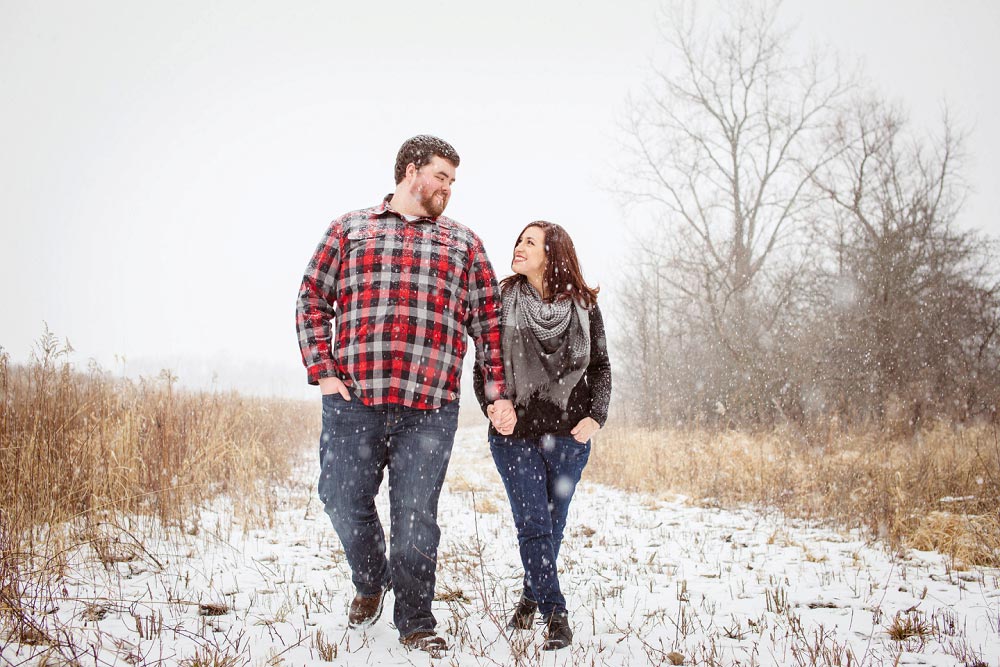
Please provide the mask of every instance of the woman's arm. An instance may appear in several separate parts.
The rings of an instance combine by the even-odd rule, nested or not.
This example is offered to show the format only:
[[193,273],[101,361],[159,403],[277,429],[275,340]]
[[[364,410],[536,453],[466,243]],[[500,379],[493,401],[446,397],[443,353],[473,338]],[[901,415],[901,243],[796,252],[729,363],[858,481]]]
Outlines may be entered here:
[[480,365],[478,364],[474,364],[473,371],[473,380],[475,396],[480,405],[484,415],[489,416],[487,413],[488,404],[485,393],[485,383],[484,374]]
[[602,314],[596,303],[590,313],[590,360],[586,373],[590,394],[591,403],[589,415],[603,427],[607,419],[612,387],[611,368],[608,353],[605,329]]

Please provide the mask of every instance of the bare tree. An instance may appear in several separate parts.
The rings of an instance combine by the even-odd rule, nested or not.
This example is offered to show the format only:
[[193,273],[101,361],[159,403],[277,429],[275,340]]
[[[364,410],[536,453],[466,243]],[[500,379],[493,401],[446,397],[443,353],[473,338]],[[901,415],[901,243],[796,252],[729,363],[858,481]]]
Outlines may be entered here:
[[671,400],[668,387],[675,376],[670,372],[672,366],[667,362],[674,347],[670,344],[668,327],[663,326],[662,316],[667,307],[664,274],[666,267],[663,256],[655,249],[656,243],[646,247],[637,247],[633,252],[629,263],[632,268],[628,281],[620,287],[617,305],[620,312],[626,313],[629,325],[617,349],[630,381],[625,386],[637,389],[629,402],[619,402],[619,411],[625,410],[624,417],[631,423],[637,422],[647,425],[657,425],[664,407]]
[[[783,386],[780,357],[806,286],[804,266],[811,260],[806,232],[818,195],[814,182],[816,172],[836,156],[836,147],[827,140],[840,102],[852,87],[824,58],[796,59],[786,53],[788,35],[776,26],[777,6],[744,3],[724,15],[721,27],[694,13],[694,2],[674,4],[663,23],[669,66],[657,70],[645,96],[633,102],[625,131],[634,166],[622,191],[629,202],[650,205],[660,224],[670,231],[657,251],[662,258],[655,275],[672,298],[657,299],[659,326],[672,329],[682,326],[688,344],[678,351],[686,360],[701,359],[700,399],[718,411],[737,407],[756,419],[776,406],[774,392]],[[643,268],[635,265],[633,272],[643,276]]]
[[835,61],[795,58],[787,54],[788,34],[777,28],[777,6],[742,4],[722,17],[722,26],[694,14],[694,3],[675,4],[663,23],[670,66],[657,70],[645,96],[633,102],[625,130],[633,166],[622,189],[627,201],[653,213],[657,230],[640,240],[629,266],[621,304],[631,323],[622,343],[623,363],[636,386],[633,403],[649,421],[683,418],[749,425],[837,414],[852,423],[873,419],[919,426],[926,417],[996,417],[1000,391],[1000,297],[992,242],[955,226],[966,193],[960,172],[963,138],[945,116],[939,137],[914,136],[901,113],[874,97],[859,102],[853,77],[842,79]]
[[876,99],[858,102],[837,128],[838,157],[816,175],[833,206],[830,245],[836,264],[828,270],[828,282],[835,287],[829,322],[833,334],[827,351],[831,372],[824,379],[854,404],[870,407],[873,417],[883,422],[893,408],[915,427],[928,412],[962,418],[984,409],[991,399],[983,379],[997,380],[997,286],[990,268],[994,258],[990,243],[971,231],[958,230],[954,224],[966,193],[960,174],[963,139],[945,115],[939,137],[914,137],[908,130],[903,114]]

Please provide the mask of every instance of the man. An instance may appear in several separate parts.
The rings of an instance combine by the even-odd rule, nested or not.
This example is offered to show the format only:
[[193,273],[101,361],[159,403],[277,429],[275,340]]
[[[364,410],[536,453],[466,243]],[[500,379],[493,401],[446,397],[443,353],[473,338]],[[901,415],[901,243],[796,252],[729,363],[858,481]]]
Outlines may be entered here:
[[[394,622],[404,645],[437,655],[448,648],[444,639],[436,635],[432,611],[438,542],[437,505],[456,431],[461,368],[468,333],[474,341],[477,361],[489,383],[495,425],[510,433],[517,417],[506,393],[500,349],[499,296],[495,275],[479,238],[469,229],[442,215],[449,200],[460,158],[450,143],[422,134],[404,142],[395,163],[396,190],[375,207],[348,213],[332,222],[305,271],[297,303],[297,330],[309,382],[320,385],[323,403],[319,495],[344,548],[357,592],[347,615],[350,627],[366,627],[379,618],[387,589],[395,592]],[[388,561],[384,533],[373,501],[388,467],[391,532]]]

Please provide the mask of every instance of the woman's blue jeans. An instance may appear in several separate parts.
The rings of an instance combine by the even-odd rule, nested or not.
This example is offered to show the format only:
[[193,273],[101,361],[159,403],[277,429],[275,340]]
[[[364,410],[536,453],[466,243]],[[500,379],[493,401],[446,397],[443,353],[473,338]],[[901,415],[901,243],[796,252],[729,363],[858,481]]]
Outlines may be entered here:
[[[364,596],[375,596],[391,584],[395,595],[394,622],[402,637],[418,631],[432,631],[437,624],[431,610],[436,579],[436,561],[440,535],[437,519],[438,501],[454,442],[459,405],[457,400],[429,411],[395,405],[365,406],[356,396],[347,402],[338,394],[323,396],[323,429],[320,444],[319,496],[342,543],[357,592]],[[387,561],[385,535],[374,501],[388,467],[391,533],[389,556]]]
[[590,454],[590,442],[580,444],[573,437],[548,435],[538,438],[521,439],[491,434],[490,443],[492,455],[508,495],[517,532],[521,560],[524,568],[523,596],[536,602],[543,619],[554,613],[566,611],[565,599],[559,585],[556,563],[565,527],[570,502]]

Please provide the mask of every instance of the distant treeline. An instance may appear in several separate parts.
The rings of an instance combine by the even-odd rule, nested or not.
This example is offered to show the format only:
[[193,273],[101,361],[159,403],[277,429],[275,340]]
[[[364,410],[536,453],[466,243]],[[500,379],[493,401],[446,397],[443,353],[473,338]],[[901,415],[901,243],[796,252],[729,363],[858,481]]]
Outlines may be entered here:
[[634,103],[626,132],[633,167],[620,187],[632,213],[656,218],[624,269],[616,365],[627,380],[616,406],[632,419],[654,425],[681,421],[743,426],[836,419],[840,424],[893,425],[916,430],[925,420],[996,420],[1000,391],[1000,310],[994,241],[957,226],[967,189],[961,176],[966,139],[946,113],[934,136],[917,131],[899,108],[884,101],[828,57],[795,58],[786,51],[790,33],[780,31],[774,7],[755,8],[745,4],[715,25],[690,20],[683,5],[667,26],[670,55],[645,97]]

